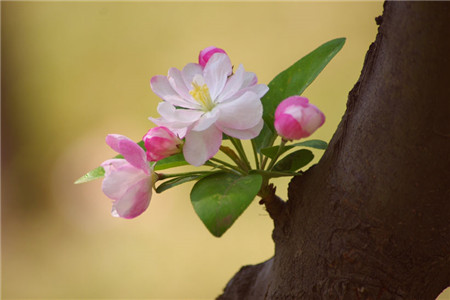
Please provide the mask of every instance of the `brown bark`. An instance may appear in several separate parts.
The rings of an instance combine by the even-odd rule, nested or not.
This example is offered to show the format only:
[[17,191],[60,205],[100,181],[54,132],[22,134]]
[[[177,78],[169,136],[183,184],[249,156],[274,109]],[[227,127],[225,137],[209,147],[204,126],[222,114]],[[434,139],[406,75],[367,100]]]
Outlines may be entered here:
[[289,199],[274,223],[275,256],[260,265],[243,267],[227,285],[220,299],[433,299],[450,284],[450,39],[450,4],[445,2],[386,2],[383,16],[376,21],[381,24],[376,39],[368,51],[360,78],[349,95],[346,112],[327,150],[319,163],[303,175],[292,180],[289,189]]

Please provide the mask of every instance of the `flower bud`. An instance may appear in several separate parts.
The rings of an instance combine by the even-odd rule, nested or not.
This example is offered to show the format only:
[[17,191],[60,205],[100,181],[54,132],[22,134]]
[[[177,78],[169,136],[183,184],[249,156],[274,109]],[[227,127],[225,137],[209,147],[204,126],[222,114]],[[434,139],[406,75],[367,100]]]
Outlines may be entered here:
[[226,54],[226,53],[223,49],[217,48],[213,46],[210,46],[200,51],[199,56],[199,64],[203,67],[205,67],[206,64],[212,55],[216,53],[222,53]]
[[182,152],[179,146],[182,142],[176,135],[167,128],[162,126],[160,126],[150,129],[147,133],[143,138],[144,144],[147,150],[146,152],[148,161],[158,161],[162,159],[170,156],[177,153]]
[[317,107],[309,103],[308,98],[297,96],[291,96],[281,102],[278,106],[275,112],[275,120],[274,125],[277,132],[280,136],[287,140],[296,140],[310,136],[317,129],[325,123],[325,116]]

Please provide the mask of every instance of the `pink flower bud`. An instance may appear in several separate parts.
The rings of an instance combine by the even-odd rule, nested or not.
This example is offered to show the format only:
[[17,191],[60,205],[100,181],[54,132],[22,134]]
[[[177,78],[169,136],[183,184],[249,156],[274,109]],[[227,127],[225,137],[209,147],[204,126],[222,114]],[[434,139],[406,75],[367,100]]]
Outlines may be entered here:
[[170,156],[177,153],[182,152],[179,146],[183,142],[172,132],[168,128],[161,126],[150,129],[143,138],[144,143],[147,150],[146,152],[148,161],[158,161],[162,159]]
[[212,55],[216,53],[222,53],[226,54],[226,53],[223,49],[217,48],[213,46],[210,46],[200,51],[199,56],[199,64],[203,67],[205,67],[206,64],[209,60]]
[[278,134],[285,139],[290,140],[296,140],[310,136],[315,131],[325,122],[325,116],[317,107],[309,103],[308,98],[297,96],[291,96],[281,102],[278,106],[275,112],[275,120],[274,125]]

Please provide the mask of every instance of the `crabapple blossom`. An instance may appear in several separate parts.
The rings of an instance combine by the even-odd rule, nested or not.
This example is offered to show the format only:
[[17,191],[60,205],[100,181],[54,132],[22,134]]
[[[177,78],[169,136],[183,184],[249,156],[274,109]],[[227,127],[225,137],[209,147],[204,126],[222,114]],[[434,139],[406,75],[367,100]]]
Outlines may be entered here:
[[222,53],[226,54],[226,53],[223,49],[214,47],[215,46],[210,46],[200,51],[199,56],[199,64],[203,67],[205,67],[206,64],[209,60],[212,55],[216,53]]
[[107,160],[101,164],[105,171],[105,177],[102,184],[102,189],[105,195],[113,200],[112,213],[113,217],[120,217],[130,219],[138,216],[146,210],[150,202],[152,191],[152,175],[153,171],[146,159],[145,151],[137,144],[125,136],[115,134],[111,134],[106,137],[106,143],[115,151],[123,155],[125,159],[111,159]]
[[157,106],[161,118],[148,118],[159,126],[165,126],[180,137],[186,139],[183,148],[183,153],[187,162],[195,166],[200,166],[217,153],[221,144],[223,133],[239,139],[251,139],[257,136],[263,127],[262,113],[263,109],[260,98],[269,90],[265,84],[257,84],[257,78],[255,74],[244,70],[244,66],[240,65],[233,75],[232,65],[228,56],[224,53],[216,52],[209,58],[204,67],[200,64],[192,63],[188,64],[181,70],[174,68],[169,69],[168,76],[157,75],[151,79],[151,88],[163,101]]
[[177,153],[181,152],[180,146],[182,142],[178,137],[167,128],[163,126],[161,126],[150,129],[147,133],[143,138],[144,143],[147,150],[146,152],[148,161],[157,161],[170,156]]
[[307,98],[299,96],[291,96],[281,102],[278,106],[275,112],[275,120],[274,125],[277,132],[280,136],[287,140],[297,140],[309,136],[325,122],[325,116],[317,107],[312,104],[310,104]]

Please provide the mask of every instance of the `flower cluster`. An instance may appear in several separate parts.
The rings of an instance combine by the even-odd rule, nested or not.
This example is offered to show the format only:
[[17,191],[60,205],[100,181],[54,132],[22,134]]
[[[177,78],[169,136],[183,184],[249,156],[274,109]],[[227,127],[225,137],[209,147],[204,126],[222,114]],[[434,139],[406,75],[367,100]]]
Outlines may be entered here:
[[192,165],[199,166],[203,164],[217,153],[221,145],[223,133],[239,139],[251,139],[257,137],[263,126],[261,97],[269,90],[265,84],[257,84],[256,74],[245,71],[243,66],[239,65],[235,73],[232,72],[232,65],[227,54],[221,49],[209,47],[199,53],[199,64],[193,63],[188,64],[181,70],[172,67],[166,76],[159,75],[151,78],[151,88],[163,101],[158,106],[159,118],[149,118],[157,125],[167,127],[180,138],[184,139],[183,152],[186,161]]
[[[240,65],[234,69],[227,53],[222,48],[208,47],[199,52],[198,63],[190,63],[180,70],[176,68],[169,69],[167,76],[158,75],[151,78],[150,85],[154,93],[162,99],[157,108],[160,117],[149,119],[157,125],[146,133],[139,144],[122,135],[112,134],[107,136],[106,143],[122,156],[104,161],[99,168],[85,175],[80,182],[84,182],[104,176],[102,191],[113,200],[112,216],[132,219],[145,211],[149,205],[153,188],[158,192],[191,180],[198,180],[191,196],[195,210],[207,227],[214,235],[219,236],[229,227],[255,196],[267,197],[270,177],[297,176],[301,174],[298,170],[313,159],[312,151],[306,150],[309,157],[298,164],[298,152],[294,152],[277,161],[286,152],[298,145],[306,145],[320,150],[326,147],[326,142],[315,140],[286,146],[286,142],[308,137],[324,123],[325,115],[305,97],[288,95],[280,99],[273,96],[269,97],[276,105],[276,111],[266,111],[275,105],[264,106],[264,96],[270,91],[267,85],[259,84],[255,74],[247,71]],[[214,186],[208,190],[208,185],[215,185],[215,178],[220,178],[228,191],[243,185],[238,194],[246,193],[246,187],[249,191],[245,197],[246,204],[239,203],[233,198],[218,204],[213,194],[222,192]],[[173,174],[158,173],[154,172],[170,159],[170,168],[186,164],[212,167],[211,171],[198,171]],[[241,140],[251,140],[254,154],[254,168],[246,155]],[[225,211],[233,211],[233,220],[228,213],[222,216],[218,209],[225,203],[230,206]],[[219,205],[210,212],[202,209],[201,200],[209,203],[206,207]],[[237,152],[221,144],[225,136],[232,144]],[[224,152],[231,162],[214,157],[220,151]],[[286,77],[279,85],[290,84],[292,78]],[[270,124],[262,114],[274,116]],[[166,180],[157,189],[154,184],[160,180]],[[280,146],[272,146],[279,135]],[[279,75],[291,76],[292,71],[287,71]],[[199,183],[202,188],[194,190]],[[212,219],[208,213],[216,214]],[[226,197],[233,197],[232,193]],[[283,86],[279,90],[285,90]]]

